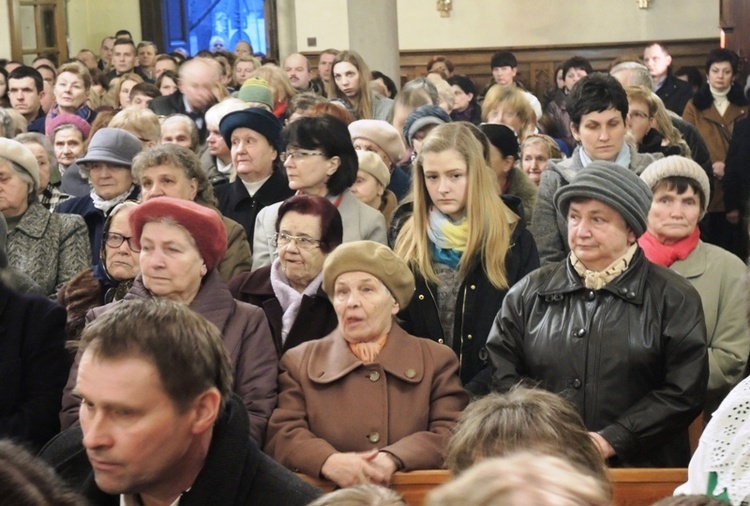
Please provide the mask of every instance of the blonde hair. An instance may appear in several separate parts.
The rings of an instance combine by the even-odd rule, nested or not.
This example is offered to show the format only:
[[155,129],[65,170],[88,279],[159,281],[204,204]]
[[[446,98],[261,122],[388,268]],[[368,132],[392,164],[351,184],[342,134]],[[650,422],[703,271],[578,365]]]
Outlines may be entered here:
[[66,72],[80,77],[83,82],[86,93],[90,90],[92,83],[92,77],[90,71],[85,65],[78,61],[72,61],[62,65],[57,71],[57,76],[56,81],[62,73]]
[[144,81],[142,77],[134,72],[130,72],[119,76],[119,80],[113,92],[114,107],[117,109],[123,105],[120,102],[120,92],[123,85],[126,81],[133,81],[139,84],[143,83]]
[[[331,79],[329,80],[327,93],[329,99],[339,99],[350,105],[354,111],[357,119],[372,119],[372,103],[373,105],[372,93],[369,86],[372,76],[369,68],[363,58],[355,51],[346,50],[339,53],[334,60],[331,66]],[[359,72],[359,92],[355,102],[345,95],[337,86],[333,77],[335,66],[343,62],[347,62],[354,66]]]
[[440,283],[432,262],[430,241],[427,235],[431,209],[433,205],[426,187],[423,166],[424,155],[428,153],[439,153],[451,149],[457,151],[467,163],[466,214],[468,221],[468,242],[458,266],[460,275],[465,278],[477,261],[481,261],[485,272],[492,285],[500,289],[508,288],[509,284],[505,270],[505,256],[510,247],[512,228],[511,221],[516,222],[517,218],[502,201],[495,191],[497,178],[485,161],[480,143],[466,124],[456,122],[437,126],[426,139],[414,164],[412,189],[413,199],[413,214],[405,223],[396,240],[395,251],[429,282]]
[[140,139],[144,139],[155,144],[159,143],[161,136],[161,128],[159,120],[156,114],[149,109],[142,109],[135,106],[130,106],[117,113],[111,120],[107,126],[113,128],[119,128],[128,131]]
[[274,106],[291,98],[297,93],[293,87],[286,74],[280,67],[270,64],[264,64],[255,70],[250,77],[258,77],[267,81],[273,92]]
[[562,159],[563,155],[558,145],[553,138],[543,134],[531,134],[525,138],[520,147],[521,160],[523,157],[524,150],[531,146],[539,144],[545,147],[548,152],[548,159]]
[[629,101],[639,101],[643,103],[647,106],[650,118],[655,119],[656,123],[655,129],[668,141],[670,145],[680,148],[680,156],[691,158],[691,150],[683,138],[681,133],[673,124],[671,118],[664,105],[662,100],[652,91],[642,86],[628,86],[625,90]]
[[609,506],[613,503],[608,483],[581,472],[576,466],[561,458],[553,456],[522,452],[503,458],[489,459],[478,464],[454,480],[440,486],[428,494],[424,503],[428,506],[451,506],[457,504],[468,506],[516,506],[552,504],[556,506]]
[[533,131],[537,118],[528,100],[521,90],[515,87],[505,87],[495,84],[490,88],[485,97],[481,110],[482,121],[487,123],[489,114],[497,108],[502,105],[510,110],[517,115],[522,124],[521,131],[516,133],[520,141],[523,141],[527,135]]

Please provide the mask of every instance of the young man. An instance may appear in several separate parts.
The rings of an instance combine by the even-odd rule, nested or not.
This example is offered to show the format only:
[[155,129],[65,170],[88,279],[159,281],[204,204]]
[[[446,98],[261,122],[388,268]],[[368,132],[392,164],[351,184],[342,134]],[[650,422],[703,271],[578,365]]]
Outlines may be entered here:
[[8,77],[8,94],[11,105],[11,107],[23,115],[28,122],[28,131],[40,133],[44,134],[45,117],[45,113],[42,107],[41,102],[45,95],[43,78],[39,71],[30,66],[21,66],[11,71]]
[[667,50],[661,43],[653,43],[645,48],[643,58],[644,62],[648,69],[652,79],[654,92],[662,99],[666,108],[681,116],[687,103],[692,97],[692,90],[689,84],[671,75],[670,70],[672,59]]
[[[80,346],[83,352],[77,375],[76,393],[82,400],[80,415],[81,426],[64,433],[48,449],[52,454],[57,443],[61,452],[80,453],[80,431],[88,462],[75,461],[76,473],[62,473],[67,476],[82,476],[90,465],[88,476],[77,484],[93,504],[179,504],[183,506],[206,504],[238,505],[263,504],[305,505],[319,495],[320,491],[304,482],[262,453],[249,437],[249,418],[241,400],[232,394],[232,375],[230,362],[218,329],[186,306],[160,298],[124,302],[95,320],[81,335]],[[73,459],[60,459],[70,466]]]

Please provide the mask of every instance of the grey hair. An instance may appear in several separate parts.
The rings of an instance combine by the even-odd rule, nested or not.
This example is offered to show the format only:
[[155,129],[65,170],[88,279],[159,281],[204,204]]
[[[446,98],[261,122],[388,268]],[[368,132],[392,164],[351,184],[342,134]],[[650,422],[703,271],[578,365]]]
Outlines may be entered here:
[[28,204],[31,204],[37,200],[36,193],[38,188],[33,178],[22,166],[15,162],[4,157],[0,156],[0,162],[6,162],[8,165],[21,180],[27,184],[28,188]]
[[1,137],[12,138],[15,128],[14,122],[11,116],[5,108],[0,108],[0,128],[3,129]]
[[614,66],[610,71],[610,75],[613,75],[621,71],[630,71],[631,78],[626,85],[631,86],[642,86],[652,91],[653,91],[653,82],[647,67],[637,62],[631,61],[625,61],[627,62],[622,62]]
[[30,132],[16,135],[15,140],[25,145],[32,144],[40,145],[46,152],[51,171],[57,170],[58,164],[53,147],[49,139],[43,134],[35,132]]
[[200,141],[198,128],[193,120],[188,116],[184,114],[174,114],[167,117],[161,122],[162,132],[163,136],[164,126],[173,123],[181,123],[187,126],[191,142],[191,149],[194,153],[197,149]]

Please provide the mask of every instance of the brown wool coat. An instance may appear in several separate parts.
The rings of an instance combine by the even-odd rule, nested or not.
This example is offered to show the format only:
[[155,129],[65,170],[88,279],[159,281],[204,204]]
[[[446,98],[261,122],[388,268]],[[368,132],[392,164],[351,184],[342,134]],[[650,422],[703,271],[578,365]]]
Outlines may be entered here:
[[432,341],[411,336],[394,323],[386,343],[374,363],[365,365],[351,351],[338,329],[323,339],[304,343],[288,351],[281,359],[279,403],[269,422],[266,452],[289,469],[319,478],[322,465],[330,455],[339,452],[359,452],[378,448],[393,455],[402,465],[402,470],[435,469],[443,466],[445,444],[460,413],[469,401],[457,375],[458,361],[453,351]]

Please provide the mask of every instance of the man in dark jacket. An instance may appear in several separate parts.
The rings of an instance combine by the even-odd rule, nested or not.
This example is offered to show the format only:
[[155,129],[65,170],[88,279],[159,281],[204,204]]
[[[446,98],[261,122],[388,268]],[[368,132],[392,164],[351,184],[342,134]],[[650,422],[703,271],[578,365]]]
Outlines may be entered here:
[[644,62],[648,69],[652,79],[654,91],[662,100],[666,108],[681,116],[688,101],[692,98],[692,89],[689,83],[676,78],[669,71],[672,59],[664,45],[660,43],[653,43],[645,48],[643,58]]
[[493,378],[494,389],[504,392],[525,378],[568,399],[578,410],[593,439],[611,466],[654,467],[686,467],[690,457],[688,427],[701,411],[708,378],[706,331],[700,297],[693,287],[678,274],[648,261],[635,242],[645,231],[652,193],[635,173],[612,162],[597,161],[580,170],[570,183],[558,189],[553,199],[558,212],[567,218],[570,252],[564,260],[538,269],[510,289],[486,344],[495,370]]
[[[263,454],[249,438],[249,422],[245,407],[231,393],[231,365],[217,328],[186,306],[162,299],[126,301],[99,318],[84,330],[80,341],[83,353],[78,371],[76,391],[82,400],[80,416],[82,441],[92,472],[76,484],[93,504],[174,504],[178,499],[181,506],[210,504],[233,505],[268,504],[305,505],[321,494],[319,490],[307,484]],[[64,468],[64,462],[81,464],[80,447],[58,437],[66,456],[48,446],[43,453],[54,454],[61,472],[70,479],[84,474]]]

